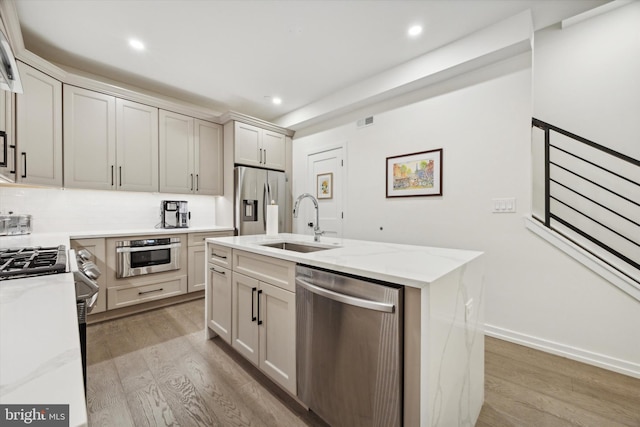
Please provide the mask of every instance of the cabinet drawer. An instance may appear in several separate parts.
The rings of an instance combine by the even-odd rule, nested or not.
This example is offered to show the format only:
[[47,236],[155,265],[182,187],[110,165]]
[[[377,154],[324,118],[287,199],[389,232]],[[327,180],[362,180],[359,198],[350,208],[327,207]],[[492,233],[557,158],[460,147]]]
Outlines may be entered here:
[[231,269],[231,263],[232,249],[227,247],[211,244],[209,244],[207,256],[208,262],[221,266],[228,269]]
[[220,231],[218,232],[204,232],[188,233],[188,246],[203,245],[205,244],[205,239],[210,238],[230,236],[234,235],[232,231]]
[[172,280],[158,281],[148,284],[137,286],[127,286],[111,287],[107,289],[108,294],[107,303],[108,309],[115,309],[144,302],[160,299],[187,293],[187,276],[182,276]]
[[295,293],[295,263],[274,258],[236,250],[233,253],[233,270],[254,278],[271,284]]

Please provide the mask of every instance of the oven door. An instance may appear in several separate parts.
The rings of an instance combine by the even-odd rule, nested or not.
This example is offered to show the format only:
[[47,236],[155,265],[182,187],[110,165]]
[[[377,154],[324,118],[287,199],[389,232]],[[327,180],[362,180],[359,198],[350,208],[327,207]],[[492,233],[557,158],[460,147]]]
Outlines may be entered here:
[[172,238],[170,239],[157,239],[130,241],[124,241],[116,243],[116,278],[123,278],[168,271],[176,270],[180,269],[180,253],[181,243],[180,238]]

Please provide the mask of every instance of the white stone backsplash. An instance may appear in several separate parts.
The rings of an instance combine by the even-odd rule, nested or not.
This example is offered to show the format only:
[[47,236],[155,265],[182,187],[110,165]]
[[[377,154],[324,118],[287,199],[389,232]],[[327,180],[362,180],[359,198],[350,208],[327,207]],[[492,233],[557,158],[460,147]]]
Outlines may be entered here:
[[32,232],[37,233],[91,231],[129,230],[155,228],[160,222],[160,204],[162,200],[186,200],[191,214],[190,227],[208,227],[216,225],[215,210],[217,196],[109,191],[50,188],[32,188],[10,185],[0,186],[0,213],[32,214]]

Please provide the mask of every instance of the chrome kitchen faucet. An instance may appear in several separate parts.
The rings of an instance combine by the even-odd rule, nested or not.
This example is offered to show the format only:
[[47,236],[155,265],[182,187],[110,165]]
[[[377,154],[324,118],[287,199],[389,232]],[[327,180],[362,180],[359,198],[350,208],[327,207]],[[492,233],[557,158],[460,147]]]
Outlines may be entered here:
[[314,204],[316,216],[316,220],[314,224],[314,241],[319,242],[320,240],[320,236],[324,234],[324,232],[320,230],[319,223],[319,207],[317,199],[312,195],[308,193],[303,193],[297,198],[294,204],[293,211],[293,217],[296,218],[298,217],[298,209],[300,201],[305,198],[310,198]]

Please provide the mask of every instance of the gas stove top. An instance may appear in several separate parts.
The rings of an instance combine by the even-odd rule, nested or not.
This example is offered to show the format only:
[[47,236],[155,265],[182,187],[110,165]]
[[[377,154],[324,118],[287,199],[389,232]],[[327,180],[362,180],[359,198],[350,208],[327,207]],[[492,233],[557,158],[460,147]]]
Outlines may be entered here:
[[67,255],[65,245],[61,245],[56,247],[40,247],[8,248],[0,248],[0,280],[14,279],[33,276],[61,273],[66,272],[67,268]]

